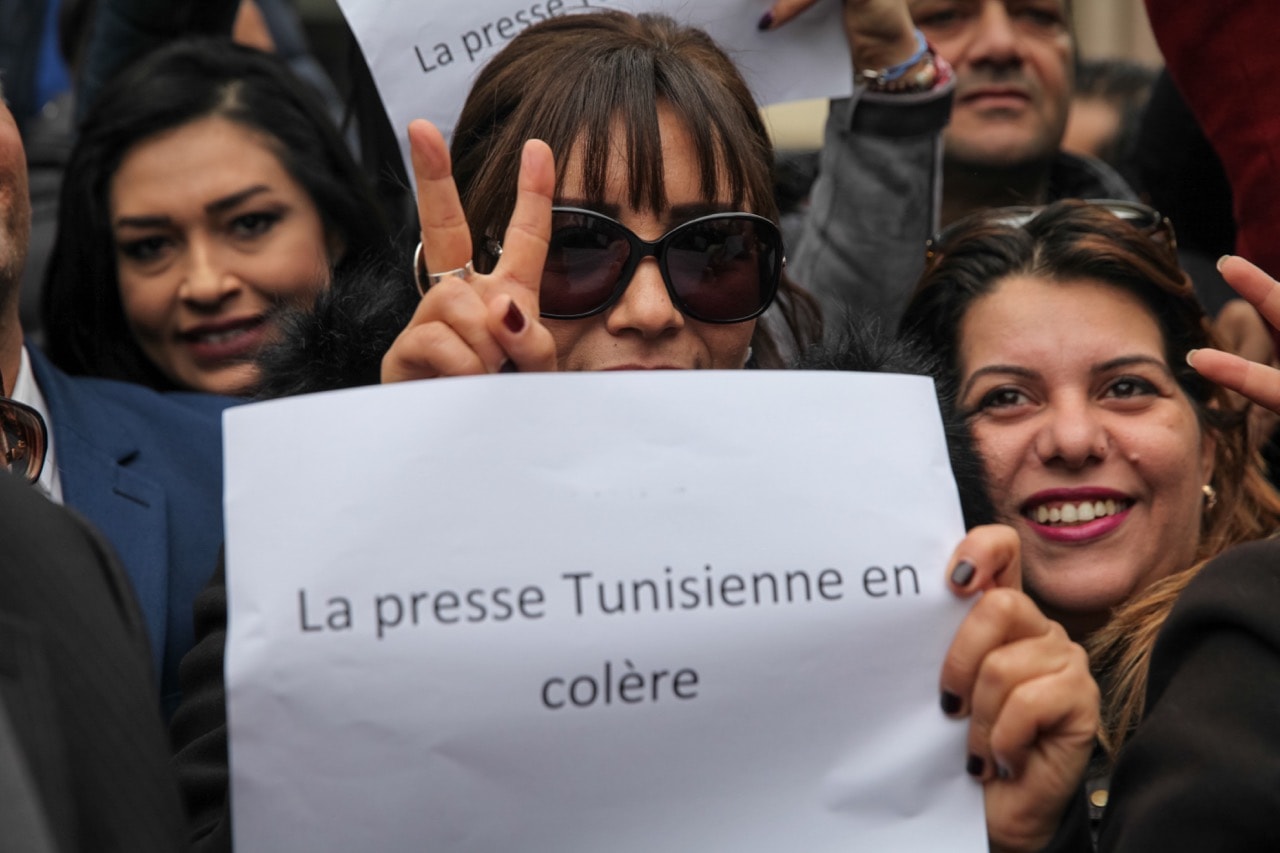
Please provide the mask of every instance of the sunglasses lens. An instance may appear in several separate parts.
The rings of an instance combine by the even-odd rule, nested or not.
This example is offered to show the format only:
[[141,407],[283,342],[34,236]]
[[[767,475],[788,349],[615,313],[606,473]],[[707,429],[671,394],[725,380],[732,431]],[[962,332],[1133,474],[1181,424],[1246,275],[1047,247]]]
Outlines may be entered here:
[[43,423],[36,414],[7,400],[1,400],[0,405],[0,461],[6,470],[31,482],[35,482],[38,478],[43,465],[45,450],[45,435]]
[[710,322],[738,322],[757,315],[769,305],[776,293],[781,263],[781,238],[770,222],[747,217],[730,215],[713,217],[692,222],[674,234],[668,244],[664,262],[672,285],[686,314]]
[[596,312],[608,304],[621,279],[630,255],[630,245],[626,236],[615,224],[606,219],[585,214],[556,211],[553,216],[552,232],[541,284],[540,309],[544,316],[566,318],[586,316]]
[[680,311],[704,322],[734,323],[759,315],[770,304],[778,288],[782,262],[781,235],[769,220],[744,214],[718,214],[691,221],[671,231],[657,243],[640,243],[623,225],[604,216],[583,210],[554,209],[552,232],[541,284],[540,309],[543,316],[558,319],[582,318],[599,312],[614,302],[626,288],[640,259],[655,253]]

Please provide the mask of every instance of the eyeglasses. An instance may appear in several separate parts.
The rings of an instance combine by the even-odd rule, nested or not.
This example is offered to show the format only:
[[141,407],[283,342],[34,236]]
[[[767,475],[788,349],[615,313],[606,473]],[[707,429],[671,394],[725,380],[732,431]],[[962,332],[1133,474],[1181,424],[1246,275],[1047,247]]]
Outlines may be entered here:
[[31,484],[38,480],[43,467],[47,445],[47,428],[43,418],[36,409],[7,398],[0,398],[0,462],[9,473],[24,477]]
[[[743,212],[709,214],[681,224],[654,241],[644,240],[618,221],[597,212],[569,207],[555,207],[548,253],[541,282],[540,311],[545,319],[582,319],[604,311],[620,300],[642,259],[654,256],[672,303],[686,316],[703,322],[721,324],[739,323],[758,316],[768,308],[777,293],[784,264],[782,237],[776,225],[765,217]],[[492,242],[490,250],[499,255],[502,247]]]
[[[957,233],[979,222],[1012,228],[1023,228],[1045,210],[1045,206],[1013,206],[986,210],[962,218],[950,224],[926,241],[926,262],[944,253]],[[1154,241],[1176,256],[1176,238],[1172,224],[1169,219],[1158,211],[1140,203],[1114,199],[1084,199],[1086,203],[1103,209],[1140,230]]]

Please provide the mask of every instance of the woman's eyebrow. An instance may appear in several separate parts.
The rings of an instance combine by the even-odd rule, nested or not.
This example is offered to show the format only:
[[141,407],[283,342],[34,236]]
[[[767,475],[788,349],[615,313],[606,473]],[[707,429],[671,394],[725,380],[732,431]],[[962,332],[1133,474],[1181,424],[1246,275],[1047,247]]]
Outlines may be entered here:
[[218,214],[234,208],[246,200],[258,194],[269,191],[269,186],[258,184],[209,203],[204,207],[207,214]]
[[[1167,374],[1172,375],[1170,368],[1163,359],[1143,354],[1134,354],[1115,357],[1092,367],[1090,373],[1099,374],[1134,365],[1149,365],[1159,369]],[[960,398],[967,396],[976,380],[991,374],[1015,376],[1026,379],[1034,379],[1039,376],[1038,372],[1018,365],[1006,364],[995,364],[981,367],[968,377],[961,390]]]
[[[265,185],[255,185],[209,203],[205,207],[206,214],[216,215],[234,208],[248,199],[263,192],[268,192],[270,188]],[[118,217],[115,221],[116,227],[130,227],[142,229],[168,226],[173,222],[172,218],[167,215],[143,215],[141,216],[126,216]]]
[[1117,357],[1097,365],[1093,369],[1093,373],[1103,373],[1129,366],[1146,364],[1157,368],[1167,374],[1172,375],[1172,371],[1164,359],[1142,354],[1134,354]]
[[1038,372],[1018,365],[1006,364],[995,364],[985,366],[973,372],[965,382],[960,393],[961,398],[967,396],[975,382],[982,377],[993,374],[1002,375],[1011,375],[1026,379],[1034,379],[1040,376]]
[[170,217],[163,215],[149,215],[147,216],[123,216],[116,219],[114,224],[117,228],[124,227],[130,227],[142,229],[162,227],[170,225],[173,221]]

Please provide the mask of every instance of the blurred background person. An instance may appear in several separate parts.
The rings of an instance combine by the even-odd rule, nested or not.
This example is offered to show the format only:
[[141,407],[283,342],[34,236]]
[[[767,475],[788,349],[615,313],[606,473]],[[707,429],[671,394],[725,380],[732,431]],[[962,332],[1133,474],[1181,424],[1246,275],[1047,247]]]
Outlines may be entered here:
[[1076,78],[1061,147],[1063,151],[1079,156],[1095,158],[1106,163],[1123,176],[1132,188],[1141,190],[1131,167],[1140,122],[1159,71],[1141,63],[1117,59],[1081,60],[1076,70]]
[[185,389],[245,395],[256,383],[255,355],[276,333],[276,318],[282,305],[310,306],[336,269],[354,268],[391,245],[383,220],[360,171],[321,104],[273,56],[223,41],[179,41],[147,55],[104,88],[86,119],[66,167],[58,229],[43,295],[47,350],[52,360],[67,372],[132,381],[160,390]]
[[[845,0],[845,26],[855,64],[855,93],[851,99],[833,101],[825,130],[820,169],[812,191],[803,234],[793,253],[792,274],[818,296],[832,327],[842,315],[873,316],[894,327],[923,268],[923,245],[938,228],[981,208],[1018,204],[1042,204],[1064,198],[1137,198],[1117,172],[1103,162],[1061,150],[1073,88],[1076,49],[1066,0]],[[761,20],[761,29],[778,28],[819,0],[777,0]]]

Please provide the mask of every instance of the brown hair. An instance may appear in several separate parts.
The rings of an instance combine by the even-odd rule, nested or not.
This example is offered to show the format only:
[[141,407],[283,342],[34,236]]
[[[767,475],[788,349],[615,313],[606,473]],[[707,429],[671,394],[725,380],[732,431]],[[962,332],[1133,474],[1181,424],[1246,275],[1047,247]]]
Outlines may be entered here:
[[[493,263],[482,251],[489,240],[500,235],[512,211],[522,143],[533,137],[546,141],[556,156],[558,186],[563,182],[569,152],[581,145],[585,190],[589,199],[603,198],[607,166],[615,151],[614,125],[621,121],[628,164],[630,206],[661,211],[666,203],[657,109],[661,102],[676,111],[696,147],[702,194],[714,198],[721,180],[726,180],[733,204],[777,222],[779,215],[772,189],[773,148],[752,95],[734,64],[706,33],[661,15],[602,10],[556,17],[524,29],[480,72],[464,105],[451,145],[454,175],[481,266]],[[793,339],[789,348],[799,350],[821,338],[820,314],[812,298],[784,276],[776,303],[784,323],[757,322],[752,344],[756,362],[763,367],[784,367],[783,353],[768,327],[784,326]]]
[[1142,716],[1151,646],[1177,595],[1205,562],[1231,545],[1269,535],[1280,525],[1280,498],[1263,476],[1260,460],[1250,445],[1245,419],[1224,391],[1185,365],[1185,353],[1192,349],[1217,346],[1208,320],[1176,258],[1171,238],[1163,241],[1114,215],[1101,205],[1071,199],[1050,205],[1023,225],[1002,223],[999,210],[964,221],[948,234],[946,247],[931,259],[909,303],[901,325],[902,332],[927,342],[942,358],[954,381],[959,369],[959,330],[968,307],[1010,275],[1025,275],[1062,282],[1086,278],[1104,282],[1134,295],[1147,307],[1161,330],[1167,363],[1194,408],[1202,428],[1216,439],[1212,482],[1219,499],[1215,508],[1205,510],[1195,564],[1151,586],[1132,601],[1122,603],[1087,643],[1095,674],[1103,688],[1102,741],[1110,749],[1118,748]]

